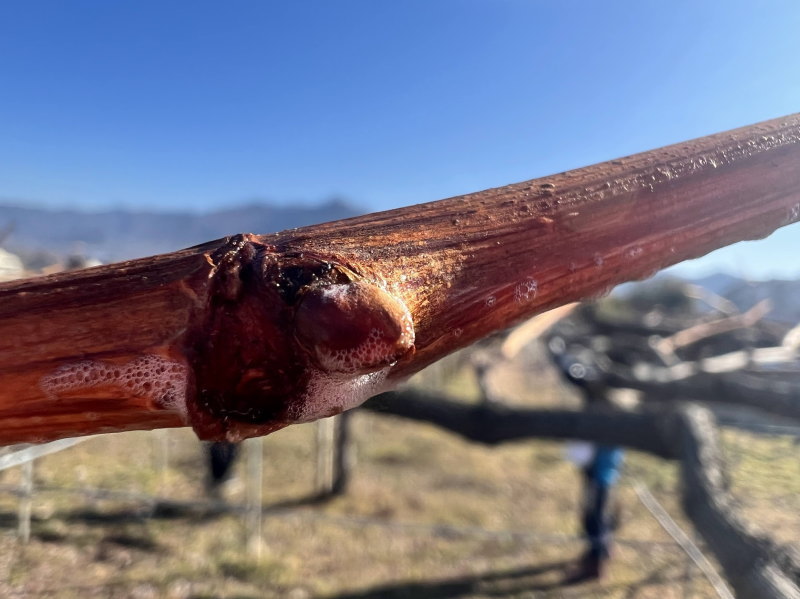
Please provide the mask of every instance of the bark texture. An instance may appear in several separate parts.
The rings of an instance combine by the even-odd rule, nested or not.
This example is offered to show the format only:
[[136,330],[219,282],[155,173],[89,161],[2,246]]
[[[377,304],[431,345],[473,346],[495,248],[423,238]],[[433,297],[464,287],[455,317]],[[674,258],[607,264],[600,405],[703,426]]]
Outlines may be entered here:
[[759,238],[800,218],[800,116],[795,115],[561,174],[422,205],[264,236],[238,235],[172,254],[0,286],[0,402],[1,442],[37,441],[93,433],[191,424],[201,438],[235,441],[349,409],[450,352],[537,313],[577,299],[600,296],[619,282],[644,278],[661,268],[740,240]]

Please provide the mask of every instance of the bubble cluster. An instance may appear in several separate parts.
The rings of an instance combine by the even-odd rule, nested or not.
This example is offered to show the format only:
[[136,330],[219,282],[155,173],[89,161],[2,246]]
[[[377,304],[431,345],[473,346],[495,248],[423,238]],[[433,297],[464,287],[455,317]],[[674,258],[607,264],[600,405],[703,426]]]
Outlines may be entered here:
[[389,371],[389,367],[379,371],[362,375],[348,375],[318,371],[312,371],[308,386],[302,400],[293,406],[290,416],[293,421],[298,423],[307,422],[337,414],[341,412],[359,405],[371,397],[387,389],[386,379]]
[[353,373],[380,365],[388,365],[397,358],[397,347],[391,340],[387,340],[379,329],[373,328],[364,341],[354,347],[340,349],[318,348],[317,354],[320,366],[324,369],[332,372]]
[[625,251],[625,256],[630,259],[635,259],[642,255],[643,251],[642,247],[638,246],[632,246]]
[[296,338],[301,348],[313,356],[318,366],[324,371],[351,374],[355,374],[378,370],[397,361],[402,356],[412,350],[414,342],[414,324],[406,305],[380,287],[364,281],[353,281],[347,284],[340,284],[312,289],[306,292],[295,314],[294,326]]
[[131,395],[150,399],[160,406],[185,413],[186,396],[187,368],[184,364],[154,355],[146,355],[124,364],[117,364],[103,361],[85,360],[65,365],[41,379],[40,386],[47,395],[56,399],[62,394],[105,386],[116,387]]
[[515,285],[514,294],[514,298],[517,303],[525,303],[535,298],[538,291],[538,284],[536,280],[529,278]]

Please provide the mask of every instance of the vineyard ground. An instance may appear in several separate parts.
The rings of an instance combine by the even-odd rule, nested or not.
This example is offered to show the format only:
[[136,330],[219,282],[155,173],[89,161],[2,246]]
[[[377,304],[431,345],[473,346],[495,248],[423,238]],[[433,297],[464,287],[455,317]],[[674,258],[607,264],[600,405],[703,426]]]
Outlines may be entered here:
[[[521,442],[493,448],[472,445],[435,428],[368,413],[357,413],[353,419],[357,466],[347,495],[317,504],[303,501],[313,493],[314,425],[295,426],[264,439],[264,520],[262,557],[258,561],[247,552],[245,521],[238,513],[209,514],[195,509],[166,513],[135,497],[94,498],[47,488],[103,488],[187,501],[205,501],[203,448],[188,429],[159,433],[129,433],[99,437],[37,462],[32,539],[26,546],[16,541],[16,496],[0,493],[0,595],[9,597],[120,598],[318,598],[570,597],[645,598],[714,597],[713,589],[637,499],[633,481],[644,482],[687,532],[691,529],[677,503],[675,465],[629,452],[619,493],[622,522],[612,568],[606,581],[564,584],[582,550],[578,522],[580,478],[574,466],[563,460],[563,444],[540,441]],[[732,488],[748,515],[784,542],[800,536],[800,463],[793,439],[782,437],[763,438],[732,430],[724,435],[724,446],[733,466]],[[224,495],[232,503],[244,502],[244,464],[240,464]],[[13,485],[19,481],[18,471],[5,471],[0,484]]]

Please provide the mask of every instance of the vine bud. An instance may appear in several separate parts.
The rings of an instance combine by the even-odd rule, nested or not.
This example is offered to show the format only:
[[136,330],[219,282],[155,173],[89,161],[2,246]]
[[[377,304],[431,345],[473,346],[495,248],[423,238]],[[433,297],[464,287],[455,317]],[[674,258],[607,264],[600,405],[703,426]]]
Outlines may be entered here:
[[333,373],[363,374],[380,370],[393,364],[404,355],[413,350],[415,337],[412,317],[404,303],[381,288],[363,280],[353,280],[348,282],[314,286],[306,290],[297,309],[295,317],[295,336],[300,345],[307,351],[322,370]]

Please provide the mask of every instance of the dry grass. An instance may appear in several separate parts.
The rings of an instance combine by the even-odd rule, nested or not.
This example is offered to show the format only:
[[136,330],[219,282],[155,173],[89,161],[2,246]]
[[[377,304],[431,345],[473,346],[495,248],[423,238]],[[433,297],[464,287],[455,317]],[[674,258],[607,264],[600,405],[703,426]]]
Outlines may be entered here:
[[[268,512],[264,522],[264,551],[259,561],[249,556],[245,548],[246,529],[242,517],[235,514],[209,516],[193,510],[173,514],[153,513],[150,505],[135,498],[94,499],[61,491],[39,491],[35,497],[33,539],[24,547],[15,540],[16,497],[0,494],[0,518],[5,532],[0,540],[0,597],[93,597],[242,598],[377,597],[589,597],[630,598],[713,597],[710,587],[637,500],[629,482],[643,480],[686,529],[675,496],[676,467],[643,455],[629,454],[619,494],[624,516],[619,545],[609,578],[602,583],[562,584],[583,545],[569,536],[577,534],[579,479],[573,467],[564,460],[560,443],[522,442],[491,449],[472,445],[432,427],[361,412],[353,418],[359,463],[348,494],[323,504],[286,506],[313,492],[313,425],[296,426],[264,439],[264,503],[285,506]],[[37,462],[36,478],[39,485],[108,488],[184,500],[203,500],[203,451],[190,432],[179,430],[167,433],[133,433],[99,437]],[[726,432],[726,449],[735,456],[734,491],[747,500],[746,510],[785,539],[797,538],[800,477],[795,449],[784,439],[763,440]],[[230,502],[244,501],[241,473],[225,491]],[[8,471],[0,483],[15,484],[19,473]],[[775,481],[783,485],[776,496]]]

